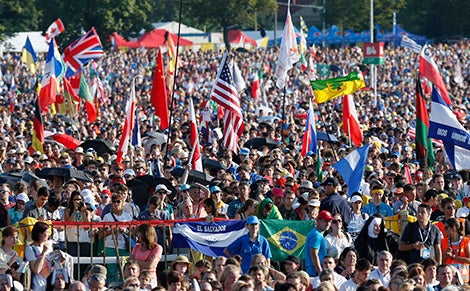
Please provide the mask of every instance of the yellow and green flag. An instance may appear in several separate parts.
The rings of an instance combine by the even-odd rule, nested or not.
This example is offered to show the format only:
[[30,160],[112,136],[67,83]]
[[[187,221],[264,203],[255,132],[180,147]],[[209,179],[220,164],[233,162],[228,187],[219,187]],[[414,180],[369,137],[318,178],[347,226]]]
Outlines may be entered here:
[[260,234],[264,236],[268,240],[272,255],[271,260],[278,261],[284,261],[288,255],[295,255],[301,259],[305,259],[306,252],[305,248],[307,235],[314,228],[315,224],[313,220],[288,220],[266,219],[262,219],[260,225]]
[[351,94],[355,92],[360,89],[365,87],[365,84],[362,78],[359,77],[357,72],[353,72],[348,75],[343,77],[334,78],[330,79],[322,80],[311,81],[311,85],[315,96],[316,103],[318,104],[323,103],[343,95]]

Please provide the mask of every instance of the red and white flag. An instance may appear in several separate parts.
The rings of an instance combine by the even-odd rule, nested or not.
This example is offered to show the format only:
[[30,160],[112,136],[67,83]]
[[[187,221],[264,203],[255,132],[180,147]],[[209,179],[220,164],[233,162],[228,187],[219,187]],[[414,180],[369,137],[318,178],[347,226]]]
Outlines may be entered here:
[[59,87],[60,80],[63,78],[65,71],[65,67],[64,63],[55,43],[54,39],[52,39],[49,45],[49,49],[48,53],[46,57],[46,63],[44,71],[44,76],[41,82],[41,89],[38,98],[38,103],[41,110],[46,111],[48,106],[56,102],[56,96],[60,88]]
[[195,112],[192,98],[189,98],[190,106],[190,120],[191,146],[192,150],[191,167],[194,170],[200,171],[202,172],[203,170],[202,159],[199,140],[199,134],[197,124],[196,116]]
[[46,37],[46,41],[50,41],[51,39],[55,37],[61,33],[65,30],[64,26],[60,18],[58,18],[49,26],[46,32],[45,39]]
[[427,44],[425,44],[421,52],[420,59],[420,73],[435,85],[444,101],[447,105],[451,105],[452,103],[449,96],[445,83],[433,58],[430,46]]
[[131,85],[131,92],[129,97],[127,100],[125,109],[126,111],[126,117],[122,134],[119,145],[117,157],[116,161],[119,163],[122,162],[123,158],[127,153],[130,142],[131,135],[134,127],[135,115],[135,105],[136,101],[135,84],[134,78]]
[[261,89],[260,84],[262,73],[261,69],[259,69],[256,73],[252,82],[252,97],[255,99],[259,99],[261,96]]
[[353,99],[353,95],[343,95],[343,130],[350,138],[356,147],[359,147],[363,141],[363,135],[360,126],[357,113]]
[[244,127],[244,123],[240,105],[238,93],[237,93],[227,61],[227,53],[225,53],[223,57],[216,81],[211,93],[211,99],[225,109],[224,128],[224,146],[228,149],[238,154],[238,140],[243,133]]

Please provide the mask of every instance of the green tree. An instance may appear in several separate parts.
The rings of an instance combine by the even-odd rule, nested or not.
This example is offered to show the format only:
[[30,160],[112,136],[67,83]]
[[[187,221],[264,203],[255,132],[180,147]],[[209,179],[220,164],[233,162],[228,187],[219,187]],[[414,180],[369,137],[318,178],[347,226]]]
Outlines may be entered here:
[[5,0],[0,0],[0,36],[5,35],[10,35],[15,32],[37,30],[39,29],[39,23],[42,15],[42,11],[37,8],[39,5],[36,0],[23,0],[19,1]]
[[190,20],[188,24],[193,25],[198,24],[199,27],[203,26],[209,30],[223,30],[225,44],[228,49],[230,46],[228,35],[229,28],[234,27],[254,27],[258,20],[272,14],[277,8],[277,4],[275,0],[227,0],[223,1],[219,0],[183,0],[184,13],[185,19]]

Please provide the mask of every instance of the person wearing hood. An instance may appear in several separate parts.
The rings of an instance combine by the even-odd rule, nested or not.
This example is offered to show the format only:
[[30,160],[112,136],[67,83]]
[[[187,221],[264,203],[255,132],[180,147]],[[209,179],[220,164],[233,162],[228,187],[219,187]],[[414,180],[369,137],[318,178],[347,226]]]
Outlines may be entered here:
[[270,198],[266,198],[258,204],[256,214],[259,219],[278,219],[283,220],[282,216],[277,207]]
[[379,214],[373,214],[367,221],[362,229],[359,234],[355,242],[355,246],[358,253],[359,257],[367,259],[370,262],[375,262],[376,260],[377,254],[384,250],[388,251],[389,249],[386,239],[386,235],[385,224],[383,216]]

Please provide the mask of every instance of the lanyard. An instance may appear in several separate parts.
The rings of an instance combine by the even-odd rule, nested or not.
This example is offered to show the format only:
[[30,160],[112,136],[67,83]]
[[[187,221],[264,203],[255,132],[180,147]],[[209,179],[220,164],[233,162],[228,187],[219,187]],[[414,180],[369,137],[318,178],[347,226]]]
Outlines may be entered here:
[[431,229],[430,225],[429,225],[426,231],[427,231],[426,237],[423,241],[423,237],[422,232],[420,227],[418,225],[419,235],[420,233],[421,242],[425,243],[428,239],[430,234],[430,227]]

